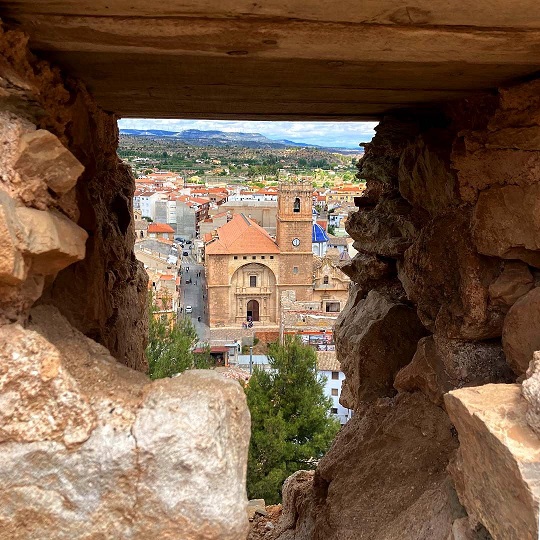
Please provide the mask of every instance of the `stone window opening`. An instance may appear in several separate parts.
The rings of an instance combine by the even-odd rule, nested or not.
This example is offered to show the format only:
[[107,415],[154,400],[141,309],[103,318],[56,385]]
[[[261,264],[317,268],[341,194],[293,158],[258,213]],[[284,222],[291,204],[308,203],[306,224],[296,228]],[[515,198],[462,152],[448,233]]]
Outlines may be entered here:
[[[227,403],[239,403],[239,398],[243,397],[242,390],[232,386],[229,382],[210,376],[202,378],[197,373],[185,373],[180,377],[151,382],[145,379],[144,374],[129,371],[115,362],[115,359],[141,371],[144,370],[144,338],[142,337],[145,334],[144,313],[137,313],[137,306],[143,306],[149,277],[137,274],[134,262],[129,260],[131,255],[129,245],[125,245],[125,239],[132,236],[131,224],[128,225],[122,203],[114,196],[123,189],[128,200],[133,180],[117,167],[112,146],[115,142],[100,142],[95,126],[98,126],[103,133],[114,133],[113,114],[110,118],[95,106],[91,94],[76,95],[83,90],[66,89],[71,99],[61,102],[54,99],[57,110],[48,110],[50,101],[48,97],[37,101],[45,107],[46,118],[51,118],[58,124],[56,128],[46,120],[41,125],[51,125],[51,129],[57,129],[60,136],[71,132],[74,136],[64,137],[64,144],[72,145],[74,154],[77,154],[85,165],[89,166],[77,185],[82,194],[98,192],[104,196],[89,204],[95,204],[95,212],[90,212],[90,208],[82,208],[81,226],[92,233],[91,241],[97,247],[84,254],[85,238],[82,237],[82,232],[65,223],[58,224],[55,220],[59,211],[71,219],[73,223],[78,223],[78,219],[68,216],[69,213],[74,211],[61,193],[64,189],[60,184],[60,192],[54,202],[54,215],[43,216],[54,223],[51,226],[65,226],[70,228],[69,236],[72,236],[78,241],[76,249],[72,253],[67,250],[70,248],[61,244],[59,253],[59,247],[49,246],[56,268],[51,268],[50,281],[55,281],[53,290],[47,285],[46,297],[43,298],[44,302],[32,308],[33,313],[29,316],[23,312],[20,318],[25,323],[17,326],[11,324],[15,320],[9,311],[17,311],[15,314],[18,317],[18,310],[24,310],[36,300],[32,295],[35,294],[38,298],[40,291],[26,289],[20,293],[25,306],[10,305],[5,308],[6,312],[11,317],[5,330],[6,340],[12,352],[23,346],[28,338],[37,341],[34,350],[24,351],[20,354],[21,361],[17,363],[25,366],[34,359],[50,359],[63,364],[61,370],[55,370],[55,365],[48,366],[43,362],[37,367],[49,373],[41,373],[54,378],[49,386],[53,389],[57,387],[71,396],[68,406],[53,394],[49,402],[52,413],[52,417],[46,407],[36,412],[45,418],[45,413],[54,420],[55,424],[47,425],[47,420],[40,421],[38,416],[36,426],[50,431],[37,435],[29,430],[33,427],[24,427],[24,431],[14,433],[20,437],[4,447],[18,445],[21,451],[32,457],[31,445],[39,444],[45,459],[38,460],[40,463],[34,464],[30,458],[25,461],[25,467],[17,471],[17,456],[13,456],[9,451],[2,453],[3,463],[6,464],[3,471],[5,485],[15,484],[9,476],[11,470],[14,471],[13,480],[33,487],[32,482],[39,489],[39,484],[45,478],[43,469],[38,468],[51,456],[55,463],[54,475],[47,476],[47,483],[57,482],[59,490],[54,486],[50,491],[59,493],[59,496],[64,497],[62,491],[63,480],[72,477],[80,482],[73,482],[73,491],[79,490],[79,487],[92,485],[92,496],[101,485],[108,489],[105,483],[100,484],[100,475],[93,475],[89,484],[86,478],[77,478],[84,470],[103,470],[106,473],[107,469],[101,465],[110,466],[105,457],[115,450],[115,440],[99,429],[101,425],[115,430],[129,451],[124,453],[127,458],[125,466],[123,456],[121,462],[114,464],[114,473],[122,479],[122,489],[117,490],[113,480],[111,492],[118,497],[111,497],[109,493],[105,493],[104,506],[99,515],[107,522],[98,526],[107,528],[107,533],[114,529],[116,536],[123,536],[116,528],[114,512],[108,512],[107,500],[114,500],[114,505],[123,509],[124,506],[133,516],[128,526],[138,529],[133,533],[133,538],[143,539],[157,533],[144,530],[145,524],[144,504],[133,505],[144,486],[145,499],[154,508],[182,508],[183,503],[187,499],[177,498],[177,490],[162,489],[171,479],[171,471],[167,469],[171,464],[181,463],[186,454],[181,452],[185,448],[185,434],[183,434],[180,415],[171,415],[166,413],[173,409],[192,413],[195,420],[191,425],[194,430],[201,429],[191,439],[195,441],[208,433],[228,433],[223,427],[229,424],[241,427],[235,433],[234,440],[216,441],[216,444],[223,444],[224,455],[228,458],[228,447],[242,450],[240,442],[244,443],[244,448],[249,440],[249,415],[238,416],[239,408],[229,410]],[[383,168],[389,165],[395,170],[392,174],[395,179],[399,168],[421,170],[413,161],[422,166],[422,159],[429,159],[430,155],[435,157],[441,149],[451,158],[459,157],[459,168],[448,172],[441,181],[450,181],[456,171],[460,170],[457,179],[460,182],[448,197],[442,195],[431,200],[430,194],[437,195],[435,189],[428,189],[434,182],[438,182],[437,174],[430,171],[418,173],[427,176],[427,182],[420,182],[426,188],[417,193],[418,187],[407,185],[399,186],[400,191],[410,189],[413,218],[417,209],[434,216],[427,223],[421,224],[418,239],[414,239],[408,257],[412,253],[412,261],[419,260],[420,255],[427,260],[429,256],[435,263],[445,265],[452,271],[454,260],[446,261],[439,253],[454,253],[447,249],[447,245],[439,245],[439,239],[443,238],[445,242],[450,242],[456,253],[463,249],[462,232],[465,237],[465,246],[473,246],[471,257],[475,260],[458,258],[459,276],[471,274],[470,269],[476,272],[480,266],[479,277],[474,284],[476,290],[485,290],[490,282],[511,278],[501,277],[497,272],[506,271],[506,263],[516,265],[516,261],[526,256],[527,258],[518,264],[521,265],[521,274],[526,273],[526,278],[519,283],[527,290],[522,296],[528,295],[528,301],[533,302],[538,288],[534,287],[534,280],[528,276],[532,270],[528,261],[534,255],[535,268],[538,268],[538,254],[540,252],[536,244],[533,253],[522,253],[524,232],[518,227],[523,222],[528,224],[528,214],[523,215],[516,212],[515,222],[512,222],[512,235],[509,240],[501,237],[499,220],[489,221],[489,215],[497,216],[496,211],[503,213],[496,205],[498,200],[495,197],[519,188],[520,198],[526,200],[538,196],[536,190],[537,186],[521,182],[521,177],[531,172],[518,158],[513,162],[516,155],[519,157],[521,138],[510,133],[505,135],[498,133],[509,125],[521,127],[519,124],[524,122],[507,108],[509,103],[513,105],[520,101],[527,118],[537,118],[538,105],[530,98],[537,94],[538,86],[530,86],[530,81],[523,83],[518,94],[514,97],[516,90],[510,86],[505,91],[507,97],[498,104],[493,101],[493,108],[498,107],[496,116],[479,106],[470,116],[475,118],[474,125],[469,126],[468,115],[459,113],[462,133],[470,133],[459,137],[475,144],[481,144],[486,154],[493,152],[493,147],[508,145],[503,138],[511,139],[511,149],[504,150],[513,156],[511,163],[512,174],[516,176],[516,186],[503,185],[498,175],[501,175],[506,164],[497,159],[497,166],[490,166],[489,158],[474,156],[474,161],[469,152],[465,147],[459,156],[452,156],[452,146],[447,147],[444,137],[433,141],[433,134],[424,129],[436,127],[439,130],[447,131],[449,143],[455,143],[456,135],[447,127],[452,124],[445,121],[453,118],[445,118],[444,123],[441,122],[442,118],[453,105],[438,109],[436,99],[446,99],[442,94],[440,98],[434,97],[432,107],[435,109],[436,116],[431,118],[431,109],[426,113],[418,111],[424,117],[417,127],[403,126],[403,117],[394,118],[392,115],[385,117],[376,140],[366,147],[366,158],[359,168],[364,168],[365,177],[369,171],[376,171],[377,160]],[[459,444],[462,445],[462,462],[460,465],[467,473],[463,475],[465,486],[471,492],[467,498],[466,510],[474,515],[488,516],[490,531],[494,531],[494,537],[502,537],[509,521],[513,520],[512,506],[504,501],[498,506],[492,505],[490,489],[482,484],[483,476],[500,474],[503,477],[516,482],[520,489],[524,486],[527,491],[527,477],[515,478],[492,466],[489,470],[483,470],[479,461],[474,462],[474,453],[466,446],[471,444],[476,440],[482,440],[484,426],[478,425],[472,426],[465,416],[467,414],[467,401],[472,399],[471,389],[463,388],[452,393],[448,401],[447,413],[436,403],[431,403],[433,400],[429,395],[427,399],[418,399],[424,395],[416,389],[414,393],[403,392],[402,398],[391,405],[375,405],[381,410],[377,412],[377,419],[370,425],[369,415],[362,415],[362,423],[365,417],[365,430],[367,443],[358,440],[358,450],[349,454],[353,454],[357,463],[366,462],[365,458],[373,463],[374,472],[371,476],[380,482],[380,470],[384,471],[384,463],[382,469],[376,469],[381,466],[377,457],[370,454],[369,448],[377,447],[377,439],[382,431],[392,436],[393,426],[403,418],[417,418],[421,416],[432,419],[432,423],[442,428],[427,437],[422,432],[417,434],[419,441],[422,441],[422,450],[426,457],[424,462],[435,463],[441,475],[445,474],[449,453],[455,451],[458,442],[455,436],[451,436],[452,424],[459,427]],[[502,316],[507,317],[506,312],[511,308],[518,312],[514,316],[524,318],[523,325],[527,326],[527,315],[520,315],[518,309],[512,307],[520,307],[515,298],[509,299],[504,295],[503,310],[480,315],[474,312],[480,307],[473,297],[468,307],[463,299],[470,289],[465,288],[447,278],[448,272],[440,272],[445,275],[441,278],[423,268],[408,268],[406,264],[403,270],[405,278],[409,273],[414,273],[413,277],[418,278],[418,281],[410,286],[414,288],[414,296],[418,299],[413,304],[423,302],[417,312],[428,319],[421,324],[415,319],[415,308],[407,311],[399,305],[391,310],[403,309],[403,324],[388,324],[389,332],[383,335],[374,335],[368,345],[375,351],[378,348],[372,345],[374,340],[380,340],[381,346],[379,349],[385,353],[379,359],[375,353],[371,363],[380,361],[382,367],[389,353],[384,348],[403,339],[399,333],[403,328],[411,328],[410,335],[406,339],[410,341],[410,353],[404,362],[405,367],[416,349],[418,340],[427,339],[424,346],[437,347],[432,336],[425,338],[428,325],[434,328],[437,322],[437,330],[442,335],[443,331],[467,341],[480,351],[487,347],[490,367],[500,369],[494,364],[498,356],[504,367],[506,363],[515,362],[511,364],[523,374],[522,366],[517,361],[523,361],[527,370],[532,352],[523,350],[523,358],[505,357],[500,350],[496,355],[493,347],[501,348],[500,344],[485,344],[486,336],[494,336],[500,341]],[[493,376],[493,384],[483,384],[487,379],[482,373],[477,374],[481,384],[474,391],[474,403],[483,406],[486,413],[490,413],[489,407],[494,404],[498,407],[504,403],[508,403],[504,412],[505,429],[511,432],[514,424],[518,426],[513,417],[523,414],[512,404],[524,399],[520,384],[507,384],[503,371]],[[76,386],[62,375],[70,371],[69,363],[64,361],[69,351],[64,351],[62,341],[54,342],[57,329],[62,330],[81,352],[75,360],[86,358],[90,363],[97,359],[92,358],[96,355],[95,347],[89,347],[88,337],[95,339],[110,349],[112,354],[105,363],[103,358],[99,358],[99,366],[104,371],[99,380],[90,380],[92,369],[88,370],[88,380],[76,380]],[[190,488],[189,496],[195,499],[211,490],[205,489],[210,484],[213,493],[221,497],[224,504],[230,504],[226,497],[234,491],[231,486],[241,485],[241,471],[235,477],[232,473],[234,467],[225,467],[220,475],[220,482],[214,486],[214,471],[205,469],[206,465],[212,462],[208,448],[196,454],[195,461],[201,467],[196,469],[197,489]],[[392,450],[391,458],[400,461],[400,466],[403,465],[403,475],[396,474],[393,479],[397,484],[399,475],[407,479],[412,492],[425,493],[423,483],[425,468],[417,466],[418,459],[411,453],[410,457],[405,454],[411,452],[412,444],[407,444],[400,447],[400,437],[398,436],[388,446]],[[343,485],[343,475],[353,476],[354,467],[336,467],[335,477],[332,478],[332,489],[326,491],[325,500],[317,508],[315,532],[319,523],[324,523],[332,507],[332,492],[339,495],[339,485]],[[360,401],[358,390],[367,393],[362,395],[367,401],[377,398],[380,387],[375,384],[380,381],[362,377],[362,389],[354,387],[354,380],[349,381],[351,398],[349,399],[350,408],[364,410],[364,405],[355,402],[357,399]],[[214,516],[211,513],[215,509],[206,505],[206,500],[195,500],[192,506],[197,510],[204,507],[208,512],[196,512],[185,520],[183,519],[181,525],[184,529],[193,523],[193,531],[201,530],[201,527],[208,526],[208,520]],[[43,251],[32,251],[31,238],[27,239],[28,243],[24,257],[32,257],[32,265],[26,269],[30,272],[29,279],[37,278],[42,280],[44,269],[49,271],[50,260],[44,260]],[[459,84],[460,91],[468,90],[467,78],[472,74],[476,80],[474,42],[462,51],[472,59],[467,68],[466,61],[463,75],[458,73],[452,68],[452,74],[446,74],[446,82],[452,77]],[[497,83],[504,79],[501,67],[511,69],[511,62],[514,58],[506,51],[502,54],[500,65],[491,65],[489,87],[494,89],[485,97],[494,101]],[[371,518],[376,514],[371,508],[367,508],[364,500],[348,497],[347,508],[353,513],[357,524],[365,520],[366,527],[371,525]],[[475,225],[475,242],[469,241],[469,218],[458,210],[464,202],[457,195],[462,193],[467,197],[466,204],[478,206],[475,210],[479,220]],[[18,206],[10,209],[9,204],[6,205],[8,217],[14,213],[13,219],[23,220],[29,212],[48,212],[49,209],[53,209],[52,203],[44,202],[40,211],[29,204],[21,206],[19,199]],[[486,186],[480,186],[467,177],[466,171],[478,166],[475,163],[483,159],[490,174],[486,174]],[[196,402],[185,391],[186,397],[179,398],[178,393],[174,391],[179,384],[192,385],[202,389]],[[337,327],[336,342],[345,342],[350,336],[359,334],[353,324]],[[15,280],[18,283],[27,279],[16,273],[21,265],[27,263],[18,260],[2,275],[3,279]],[[88,143],[96,146],[86,155],[77,146],[78,134],[85,130],[89,131]],[[83,510],[86,488],[80,490],[83,495],[71,500],[68,490],[66,500],[74,505],[73,513],[80,513],[78,500],[82,500]],[[174,514],[164,526],[172,529],[160,534],[188,536],[185,531],[172,530],[175,526]],[[338,539],[348,524],[344,518],[335,520],[335,530],[332,532]],[[439,317],[420,308],[443,304],[441,309],[449,316]],[[220,530],[215,534],[217,538],[221,537],[244,538],[244,529],[234,534]],[[532,516],[523,528],[527,532],[536,527],[535,508],[527,514]],[[383,182],[372,172],[374,178],[368,178],[368,186],[377,194],[377,188]],[[385,137],[392,141],[395,155],[380,157],[386,147]],[[69,515],[64,524],[60,513],[59,520],[54,520],[54,528],[73,527]],[[383,529],[388,523],[389,514],[384,512],[385,508],[381,505],[379,516]],[[203,417],[207,410],[218,410],[224,413],[223,418]],[[70,470],[72,459],[68,456],[79,455],[82,463],[75,470]],[[19,429],[8,416],[2,423],[3,429]],[[23,86],[31,97],[33,85],[40,86],[40,79],[30,80],[30,84]],[[57,26],[58,37],[55,32],[55,40],[62,41],[62,31],[72,32],[72,29]],[[394,374],[385,383],[392,394],[399,386],[394,386]],[[5,372],[18,374],[19,365],[8,363]],[[236,501],[238,507],[238,515],[244,517],[245,500]],[[0,157],[0,161],[6,160],[8,172],[11,172],[11,157],[8,153]],[[290,113],[304,115],[307,120],[309,114],[291,105]],[[516,259],[513,263],[501,259],[500,255],[510,253]],[[446,213],[442,217],[436,211],[443,208],[453,210],[447,219]],[[113,105],[108,110],[126,116],[125,112],[122,112],[120,100],[117,111]],[[258,302],[252,299],[250,307],[253,314],[259,309]],[[444,70],[436,75],[441,77],[437,82],[441,87],[445,84]],[[367,212],[371,213],[373,221],[378,219],[378,211],[368,207]],[[26,508],[16,507],[16,519],[24,515]],[[377,264],[379,266],[385,262],[388,252],[381,253]],[[366,303],[375,303],[377,288],[372,292]],[[482,69],[478,71],[478,82],[484,84],[485,76]],[[25,124],[17,124],[16,129],[6,131],[20,133],[19,127],[23,125],[23,132],[28,121],[24,118]],[[344,105],[343,114],[352,114],[354,107]],[[47,323],[52,321],[55,325],[48,336],[45,331],[47,329]],[[347,442],[353,450],[357,442],[353,435]],[[402,256],[399,246],[394,248],[398,251],[392,252],[392,258]],[[92,276],[91,284],[80,279],[81,275]],[[422,80],[422,72],[420,71],[423,62],[416,63],[419,69],[417,80]],[[61,86],[60,75],[54,75],[54,85]],[[184,488],[184,478],[175,479],[177,486]],[[73,125],[67,129],[63,119],[71,118]],[[248,306],[243,296],[239,310],[245,310]],[[372,198],[359,203],[367,206],[374,202],[379,203]],[[47,531],[41,537],[54,538],[54,531]],[[492,450],[487,444],[485,462],[489,463],[489,454]],[[93,163],[89,155],[99,155],[103,157]],[[73,324],[60,314],[62,312],[72,316]],[[24,76],[38,70],[26,69],[20,73]],[[434,208],[424,208],[426,201],[433,201]],[[414,144],[417,152],[411,154],[411,141],[419,141]],[[481,261],[475,266],[477,251],[481,252]],[[83,74],[87,68],[83,60],[79,66]],[[123,100],[137,103],[137,114],[142,112],[137,100]],[[39,184],[44,194],[52,188]],[[401,214],[403,208],[400,206],[400,214],[396,217],[405,220],[409,218]],[[377,232],[369,233],[372,241],[377,240]],[[518,77],[526,74],[526,67],[521,67],[522,73],[515,73]],[[58,178],[46,176],[47,182],[56,182]],[[403,240],[409,244],[411,240],[405,231]],[[324,305],[327,312],[334,311],[330,309],[332,301]],[[461,310],[463,305],[470,313],[457,312],[451,310]],[[82,335],[78,337],[71,325],[76,326]],[[95,446],[95,432],[99,435],[99,446]],[[520,46],[528,46],[534,52],[530,43],[525,40]],[[73,114],[72,103],[77,103],[77,114]],[[327,464],[340,453],[334,449],[334,458],[329,456]],[[90,519],[87,522],[90,528],[98,520]],[[332,372],[332,379],[339,379],[339,372]],[[11,46],[18,49],[17,40],[11,40]],[[267,307],[261,299],[261,315]],[[527,206],[534,208],[533,204],[523,206],[520,211],[528,211]],[[94,407],[93,401],[86,398],[91,397],[96,403],[106,406]],[[126,80],[141,80],[141,77],[126,77]],[[7,305],[12,300],[4,295],[3,300]],[[27,58],[16,50],[16,58]],[[521,431],[527,425],[525,419],[519,427]],[[367,108],[358,110],[362,114],[370,113]],[[169,102],[166,99],[156,100],[156,104]],[[520,335],[508,337],[520,342]],[[166,440],[166,447],[160,447],[160,440]],[[73,370],[74,381],[78,376],[77,369]],[[483,126],[490,125],[490,131],[488,134]],[[504,447],[505,441],[501,439],[497,444]],[[17,104],[26,97],[17,96]],[[460,230],[459,235],[445,233]],[[362,308],[366,316],[370,314],[367,308]],[[534,399],[538,399],[538,392],[532,392]],[[210,111],[208,115],[219,114],[219,111]],[[14,256],[18,256],[17,246],[14,247]],[[374,527],[371,537],[378,536]],[[492,215],[485,210],[494,207]],[[161,455],[165,454],[167,459],[159,461]],[[337,414],[337,407],[330,410],[333,414]],[[487,434],[493,433],[494,430],[487,431],[490,426],[486,425]],[[206,485],[202,483],[206,477],[210,479]],[[77,530],[73,530],[72,537],[77,537]],[[77,264],[71,268],[63,263]],[[325,487],[322,480],[317,489]],[[424,64],[425,72],[429,70],[429,65]],[[294,518],[298,523],[302,523],[297,515]],[[531,149],[524,148],[526,153],[531,154]],[[45,356],[38,357],[36,349]],[[41,136],[40,129],[33,136]],[[293,212],[300,212],[300,204]],[[234,456],[226,465],[234,463]],[[361,51],[352,51],[360,57]],[[108,86],[108,77],[102,77]],[[65,237],[61,235],[56,235],[61,241]],[[156,64],[156,77],[160,71]],[[262,109],[261,114],[271,114]],[[510,245],[500,245],[505,240]],[[478,471],[478,481],[473,475]],[[423,98],[421,96],[416,100],[421,103]],[[519,459],[512,455],[512,459],[519,462]],[[21,482],[20,477],[22,475],[27,477]],[[295,71],[302,72],[301,69],[291,71],[291,76]],[[383,188],[382,198],[387,196]],[[379,216],[384,220],[387,216],[383,214]],[[406,457],[401,465],[400,457]],[[413,464],[407,469],[407,461]],[[23,403],[21,412],[26,413]],[[310,513],[309,504],[305,515]],[[118,73],[124,73],[124,69],[117,70]],[[493,258],[494,267],[488,259]],[[206,61],[197,59],[197,64]],[[441,159],[441,168],[446,168]],[[126,225],[129,229],[129,235],[126,234]],[[20,435],[27,436],[27,439],[21,439]],[[367,485],[366,489],[378,486]],[[391,501],[391,492],[386,500]],[[518,532],[517,537],[526,537]],[[13,16],[14,21],[18,18],[16,13]],[[301,67],[301,63],[290,64]],[[43,71],[46,73],[48,67],[45,65]],[[482,118],[490,114],[493,118]],[[26,371],[31,374],[39,370]],[[530,422],[534,430],[539,429]],[[84,460],[91,459],[92,461],[87,464]],[[106,386],[111,383],[112,391]],[[111,86],[111,100],[114,86]],[[214,73],[210,68],[205,72]],[[91,107],[85,107],[84,104],[89,103]],[[373,113],[374,117],[383,113]],[[77,182],[77,174],[72,181]],[[82,197],[81,201],[87,201],[86,197]],[[455,379],[462,382],[459,375]],[[489,414],[484,415],[489,422]],[[227,523],[227,527],[233,527],[231,523]],[[92,50],[87,53],[88,55],[94,54]],[[103,73],[107,74],[106,64]],[[295,88],[303,86],[300,82]],[[449,46],[450,56],[453,49]],[[357,324],[359,331],[364,330]],[[31,33],[31,42],[35,42]],[[381,211],[387,207],[381,205]],[[104,356],[102,348],[99,354]],[[388,398],[386,401],[393,401],[393,398]],[[411,500],[411,509],[415,501]],[[108,418],[114,419],[110,424]],[[368,395],[368,392],[373,392],[374,395]],[[380,490],[383,496],[385,489]],[[12,61],[8,56],[8,64]],[[383,111],[384,107],[381,105],[380,111]],[[403,161],[401,157],[409,157]],[[112,75],[114,70],[107,72]],[[451,110],[448,113],[457,114]],[[10,197],[3,192],[4,197]],[[399,245],[405,245],[400,240]],[[9,287],[15,287],[8,282]],[[440,320],[430,320],[438,317]],[[384,424],[384,429],[378,429]],[[216,518],[216,523],[222,523]],[[499,140],[495,141],[494,134]],[[411,113],[416,114],[414,108]],[[389,322],[393,322],[388,315]],[[31,414],[35,414],[35,411],[30,411]],[[421,520],[418,520],[418,524],[421,525]],[[30,528],[33,524],[27,523]],[[530,103],[526,101],[529,96]],[[15,144],[14,149],[20,145]],[[89,306],[96,310],[88,309]],[[514,375],[511,382],[515,381]],[[17,186],[13,186],[16,192]],[[448,413],[453,424],[449,420]],[[456,488],[460,489],[456,482]],[[525,126],[528,130],[530,125]],[[239,452],[233,453],[238,456]],[[174,473],[181,469],[177,468]],[[509,510],[507,514],[503,511]],[[52,476],[59,478],[59,481]],[[380,202],[385,202],[384,198]],[[208,424],[204,420],[208,419]]]
[[257,287],[257,276],[253,275],[252,275],[250,276],[249,277],[249,286],[252,287]]
[[325,275],[323,279],[323,284],[328,285],[329,283],[329,276],[327,275]]

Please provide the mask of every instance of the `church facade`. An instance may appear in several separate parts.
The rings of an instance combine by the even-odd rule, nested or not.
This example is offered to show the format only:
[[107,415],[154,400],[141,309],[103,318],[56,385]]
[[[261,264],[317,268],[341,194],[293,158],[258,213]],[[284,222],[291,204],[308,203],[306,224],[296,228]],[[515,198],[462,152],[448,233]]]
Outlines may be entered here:
[[[283,184],[279,188],[278,208],[275,240],[254,221],[242,214],[235,214],[232,220],[216,230],[205,247],[205,267],[208,291],[209,321],[211,326],[229,326],[252,320],[267,325],[278,325],[280,314],[280,300],[282,291],[294,291],[297,301],[311,302],[320,296],[317,262],[312,250],[312,186],[307,183]],[[349,280],[338,268],[334,270],[342,277],[338,281],[344,285],[337,301],[342,309],[346,300]],[[337,309],[334,302],[332,309]]]

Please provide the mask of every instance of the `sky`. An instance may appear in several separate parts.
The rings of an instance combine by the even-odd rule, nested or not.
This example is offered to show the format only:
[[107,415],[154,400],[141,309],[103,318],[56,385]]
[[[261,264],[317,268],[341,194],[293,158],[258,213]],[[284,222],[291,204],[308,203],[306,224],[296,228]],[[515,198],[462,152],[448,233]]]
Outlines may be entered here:
[[120,128],[141,129],[159,129],[171,131],[179,131],[190,129],[259,133],[271,139],[287,139],[292,141],[325,146],[358,149],[359,142],[369,142],[374,135],[375,122],[296,122],[274,121],[229,121],[195,120],[149,119],[132,119],[126,118],[119,121]]

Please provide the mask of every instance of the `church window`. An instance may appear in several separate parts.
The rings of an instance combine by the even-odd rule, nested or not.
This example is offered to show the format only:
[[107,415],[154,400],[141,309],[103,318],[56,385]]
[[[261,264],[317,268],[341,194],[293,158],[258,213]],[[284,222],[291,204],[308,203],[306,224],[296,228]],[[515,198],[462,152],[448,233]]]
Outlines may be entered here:
[[323,284],[329,284],[329,276],[327,275],[325,275],[323,279]]
[[295,266],[293,268],[293,274],[298,274],[299,270],[299,268]]
[[340,310],[340,303],[338,302],[327,302],[326,305],[326,312],[333,312],[333,313],[341,311]]
[[293,206],[293,212],[295,213],[299,213],[300,211],[300,198],[296,197]]
[[249,276],[250,286],[251,287],[256,287],[257,285],[257,277],[252,275],[253,276]]

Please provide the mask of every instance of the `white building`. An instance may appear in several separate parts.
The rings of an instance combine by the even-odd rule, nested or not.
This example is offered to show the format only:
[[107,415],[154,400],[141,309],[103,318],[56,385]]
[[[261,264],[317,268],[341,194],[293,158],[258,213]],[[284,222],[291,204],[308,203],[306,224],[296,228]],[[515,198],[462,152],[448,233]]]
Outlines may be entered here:
[[149,217],[156,222],[156,211],[155,207],[157,201],[165,200],[167,199],[167,195],[163,193],[155,192],[144,192],[139,195],[134,195],[134,208],[140,210],[143,217]]
[[155,218],[153,218],[156,222],[172,224],[177,224],[176,208],[177,204],[175,199],[173,200],[168,200],[164,199],[155,202]]
[[331,399],[333,403],[331,412],[340,422],[342,426],[352,417],[353,411],[342,406],[339,401],[342,383],[345,378],[345,374],[341,370],[339,362],[334,351],[317,351],[317,367],[318,373],[324,376],[326,380],[324,389],[325,395]]

